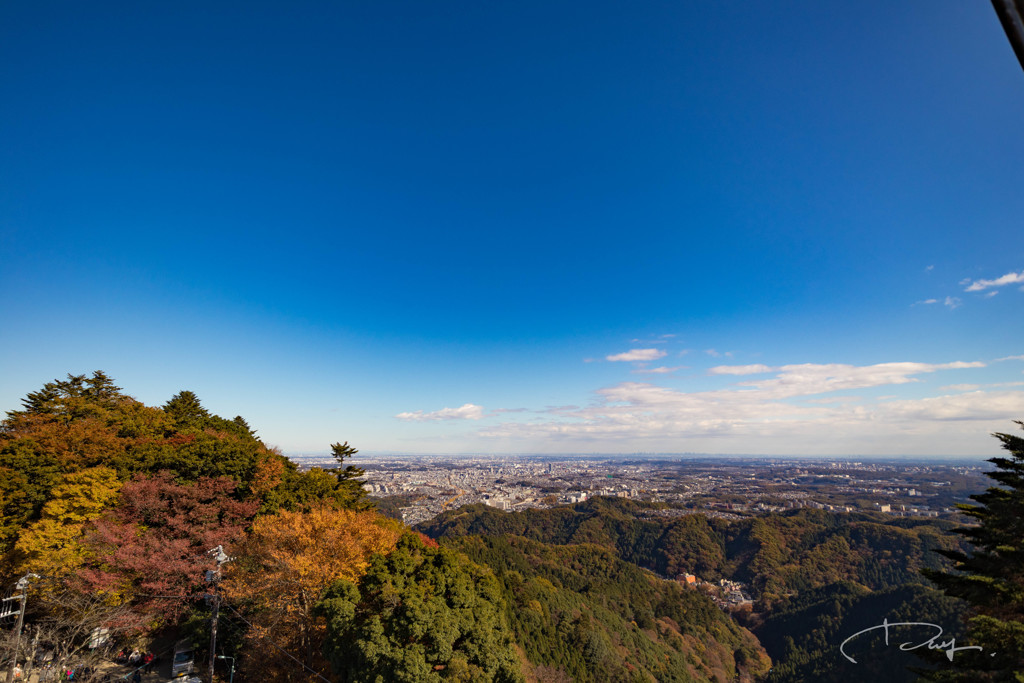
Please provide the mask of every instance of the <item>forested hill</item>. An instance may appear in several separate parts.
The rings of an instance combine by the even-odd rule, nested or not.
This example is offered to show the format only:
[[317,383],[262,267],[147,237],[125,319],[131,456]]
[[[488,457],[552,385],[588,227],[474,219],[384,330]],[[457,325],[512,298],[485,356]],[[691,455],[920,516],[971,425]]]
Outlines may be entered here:
[[[951,666],[945,657],[922,659],[908,652],[891,652],[874,640],[861,640],[872,646],[856,665],[840,655],[838,646],[847,637],[884,619],[941,623],[952,636],[960,635],[964,604],[928,586],[919,569],[949,565],[934,549],[960,547],[961,542],[942,521],[891,517],[873,513],[836,514],[810,508],[735,521],[701,515],[659,516],[668,506],[611,498],[599,498],[571,506],[507,513],[480,504],[445,513],[416,528],[490,565],[505,581],[510,603],[520,607],[511,617],[521,643],[544,642],[545,635],[533,635],[526,592],[515,586],[520,572],[525,578],[539,573],[553,582],[563,575],[573,576],[577,556],[614,558],[670,578],[687,571],[704,580],[728,579],[745,583],[757,600],[754,612],[738,608],[733,615],[755,633],[773,662],[766,681],[783,682],[870,680],[880,683],[917,681],[918,671]],[[630,613],[637,624],[654,624],[661,634],[666,622],[654,600],[632,597],[640,607]],[[630,589],[599,582],[569,580],[575,595],[596,595],[595,586],[619,596]],[[620,583],[658,585],[651,579],[623,578]],[[591,561],[582,566],[617,564]],[[747,663],[746,652],[735,659]]]
[[58,494],[78,496],[72,506],[85,506],[71,522],[77,523],[102,511],[124,483],[135,477],[166,473],[180,484],[220,478],[231,483],[233,499],[259,500],[262,511],[299,509],[314,500],[331,499],[343,506],[366,507],[365,497],[356,477],[360,472],[313,470],[301,473],[295,464],[261,442],[243,417],[228,419],[207,412],[193,391],[181,391],[160,407],[147,406],[124,393],[103,372],[90,375],[69,375],[66,380],[53,380],[23,399],[23,410],[10,411],[0,427],[0,571],[24,563],[26,554],[37,550],[25,541],[24,529],[44,518],[44,506]]
[[[851,680],[890,683],[918,681],[922,670],[949,669],[952,665],[944,654],[918,651],[925,656],[921,658],[893,647],[886,647],[882,635],[874,632],[854,639],[844,651],[856,660],[852,663],[840,653],[838,646],[854,634],[878,625],[884,617],[889,623],[922,622],[943,625],[945,639],[953,637],[963,641],[966,604],[915,582],[875,591],[848,582],[840,582],[797,594],[779,604],[755,630],[761,642],[773,656],[772,682],[834,681],[840,683]],[[893,630],[900,643],[915,631]]]
[[609,681],[640,681],[751,680],[766,674],[771,662],[755,637],[718,609],[708,597],[618,559],[610,550],[592,544],[552,545],[513,536],[466,536],[448,540],[445,544],[464,553],[473,561],[492,568],[501,583],[516,641],[542,673],[547,672],[553,680],[571,680],[581,683]]
[[806,508],[781,514],[730,521],[693,513],[677,517],[654,517],[647,514],[653,506],[623,499],[599,498],[570,506],[510,514],[482,505],[467,506],[441,515],[416,527],[435,539],[475,535],[517,535],[546,543],[562,544],[593,543],[614,551],[619,558],[667,577],[689,572],[704,580],[729,579],[748,583],[755,597],[768,604],[783,596],[845,580],[873,589],[925,582],[919,571],[921,567],[941,567],[944,561],[933,549],[953,547],[959,542],[948,533],[948,522],[889,517],[874,513],[838,514]]

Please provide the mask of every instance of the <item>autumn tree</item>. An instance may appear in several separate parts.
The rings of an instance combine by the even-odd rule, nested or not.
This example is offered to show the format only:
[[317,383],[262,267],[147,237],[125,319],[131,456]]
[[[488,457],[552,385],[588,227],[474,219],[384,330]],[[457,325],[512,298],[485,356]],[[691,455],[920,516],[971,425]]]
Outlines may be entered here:
[[23,409],[8,412],[0,428],[0,553],[5,559],[2,573],[9,573],[17,560],[12,551],[20,533],[29,525],[38,520],[56,488],[65,478],[83,470],[101,467],[112,468],[124,481],[137,459],[128,455],[141,440],[163,435],[166,424],[161,410],[146,407],[123,393],[104,373],[97,371],[90,376],[69,374],[67,380],[54,380],[22,400]]
[[[964,514],[976,520],[977,524],[955,530],[974,546],[972,552],[938,551],[955,562],[953,573],[925,569],[925,574],[948,594],[966,600],[973,608],[973,615],[968,622],[969,644],[984,647],[984,656],[962,658],[958,652],[957,662],[963,662],[962,671],[942,680],[979,681],[1024,681],[1024,437],[997,432],[996,436],[1010,456],[988,459],[997,469],[985,474],[997,483],[985,492],[970,496],[977,504],[957,505]],[[1019,426],[1024,427],[1024,422],[1016,421]]]
[[20,536],[15,547],[22,569],[52,578],[63,577],[78,568],[84,560],[86,552],[82,537],[87,523],[97,518],[116,500],[122,484],[114,470],[104,467],[96,467],[69,474],[53,489],[49,500],[43,507],[40,519],[27,528]]
[[229,477],[236,481],[242,495],[255,474],[257,463],[269,452],[242,417],[227,420],[206,411],[193,392],[182,391],[170,400],[165,409],[147,406],[124,393],[105,373],[98,371],[90,375],[68,375],[67,379],[51,381],[22,399],[22,410],[11,410],[0,424],[0,575],[12,576],[18,560],[14,547],[27,527],[39,521],[46,505],[60,484],[80,471],[102,467],[112,469],[123,483],[136,474],[151,474],[164,470],[173,471],[180,481],[193,481],[206,477]]
[[491,571],[444,547],[427,547],[416,535],[406,534],[391,554],[374,556],[368,571],[357,581],[341,580],[329,589],[317,610],[327,618],[326,652],[335,673],[346,683],[385,681],[424,683],[448,680],[487,683],[519,682],[523,680],[505,616],[505,605],[498,583]]
[[253,652],[260,652],[260,659],[246,662],[242,666],[258,666],[261,680],[304,681],[309,678],[287,660],[275,656],[273,649],[261,645],[261,641],[273,642],[315,670],[325,669],[320,650],[323,634],[323,620],[314,618],[313,609],[329,585],[341,579],[356,580],[367,567],[371,554],[389,552],[400,535],[398,524],[375,513],[342,509],[321,503],[306,512],[282,511],[275,515],[262,516],[256,520],[246,541],[238,550],[236,560],[228,565],[222,585],[227,600],[243,608],[254,625],[249,636]]
[[0,426],[0,557],[8,556],[21,530],[38,519],[60,477],[82,470],[101,466],[112,468],[123,482],[135,475],[171,470],[179,481],[194,481],[201,478],[228,477],[237,482],[239,493],[261,498],[264,512],[304,509],[324,498],[343,508],[366,509],[371,507],[362,487],[363,470],[350,464],[357,450],[346,442],[331,445],[337,467],[300,472],[296,465],[261,442],[248,422],[239,415],[230,420],[211,413],[193,391],[181,390],[161,407],[149,407],[122,392],[108,376],[98,370],[91,375],[68,375],[67,379],[49,382],[22,400],[23,410],[9,411]]
[[150,619],[171,618],[181,614],[203,591],[204,572],[212,566],[207,552],[218,545],[229,547],[241,539],[258,506],[256,501],[239,501],[234,498],[235,482],[226,478],[205,478],[192,483],[178,484],[169,472],[151,476],[139,475],[123,487],[117,506],[93,522],[83,541],[87,558],[77,574],[80,588],[109,596],[112,601],[131,603],[137,613]]

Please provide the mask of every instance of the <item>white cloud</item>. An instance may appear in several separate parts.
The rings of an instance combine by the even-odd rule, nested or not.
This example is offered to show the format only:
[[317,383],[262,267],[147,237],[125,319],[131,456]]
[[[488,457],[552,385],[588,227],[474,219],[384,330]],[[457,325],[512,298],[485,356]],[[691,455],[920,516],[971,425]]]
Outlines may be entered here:
[[925,268],[926,271],[931,271],[934,269],[934,265],[930,265]]
[[548,406],[541,412],[554,415],[559,415],[563,414],[567,415],[571,415],[580,410],[580,407],[575,405],[565,405],[563,406]]
[[627,352],[606,356],[606,360],[616,362],[622,361],[633,362],[653,361],[661,358],[667,355],[667,352],[659,349],[650,348],[648,349],[633,349]]
[[980,385],[974,384],[958,384],[954,385],[949,385],[940,387],[940,391],[951,391],[955,392],[976,391],[980,389]]
[[998,290],[994,290],[982,295],[986,298],[991,298],[997,295],[998,295],[999,291]]
[[962,302],[959,298],[947,296],[944,301],[943,304],[951,309],[954,309],[960,306]]
[[745,375],[766,373],[773,371],[773,368],[762,364],[750,364],[752,365],[732,366],[719,366],[713,367],[708,370],[709,374],[716,375]]
[[1009,356],[996,359],[998,363],[999,362],[1011,360],[1024,360],[1024,355],[1015,355],[1013,356]]
[[886,453],[977,453],[986,446],[985,434],[1007,428],[1005,423],[1024,414],[1024,391],[971,391],[971,385],[950,385],[944,390],[962,393],[910,399],[867,395],[845,396],[836,392],[917,383],[923,393],[929,386],[920,382],[918,375],[983,368],[985,363],[958,361],[940,364],[899,362],[860,366],[841,364],[798,364],[767,370],[775,376],[719,390],[687,392],[643,382],[627,382],[595,391],[596,401],[589,406],[548,411],[540,420],[500,424],[480,431],[481,436],[506,440],[525,440],[553,450],[575,447],[569,443],[605,450],[642,447],[670,451],[753,453]]
[[875,411],[874,418],[894,421],[971,421],[1011,419],[1009,415],[1018,414],[1024,406],[1024,392],[991,392],[975,391],[956,395],[932,397],[914,400],[902,400],[883,403]]
[[469,403],[467,403],[458,408],[444,408],[440,410],[431,412],[417,411],[400,413],[394,416],[399,420],[419,422],[463,419],[478,420],[483,417],[483,407]]
[[999,287],[1010,284],[1024,283],[1024,270],[1019,273],[1011,272],[993,280],[980,279],[973,282],[964,290],[968,292],[980,291],[994,287]]
[[824,405],[837,404],[855,403],[863,401],[860,397],[852,396],[835,396],[833,397],[828,397],[812,399],[808,399],[807,403]]
[[667,367],[663,366],[662,367],[648,368],[640,368],[632,371],[635,374],[670,374],[678,370],[686,368],[683,366]]
[[854,366],[842,364],[807,364],[782,366],[775,378],[742,383],[741,386],[753,387],[776,399],[882,386],[904,384],[919,381],[912,376],[942,370],[986,367],[983,362],[959,362],[934,364],[907,362],[885,363],[867,366]]
[[931,298],[933,299],[928,299],[915,302],[914,306],[915,305],[929,305],[938,303],[937,299]]

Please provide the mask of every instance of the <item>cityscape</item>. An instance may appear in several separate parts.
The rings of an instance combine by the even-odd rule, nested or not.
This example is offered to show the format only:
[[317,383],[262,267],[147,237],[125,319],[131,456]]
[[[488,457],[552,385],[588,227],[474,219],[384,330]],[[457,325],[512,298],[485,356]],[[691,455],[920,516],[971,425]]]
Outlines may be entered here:
[[[838,512],[875,511],[891,515],[957,519],[956,503],[969,502],[967,495],[984,487],[986,466],[976,461],[875,460],[710,456],[656,457],[616,457],[532,455],[510,456],[412,456],[375,457],[363,467],[366,471],[364,487],[380,508],[410,525],[428,521],[444,511],[481,503],[501,510],[517,511],[577,503],[600,495],[664,504],[646,514],[668,517],[696,512],[729,519],[806,507]],[[292,457],[305,468],[329,464],[320,456]]]

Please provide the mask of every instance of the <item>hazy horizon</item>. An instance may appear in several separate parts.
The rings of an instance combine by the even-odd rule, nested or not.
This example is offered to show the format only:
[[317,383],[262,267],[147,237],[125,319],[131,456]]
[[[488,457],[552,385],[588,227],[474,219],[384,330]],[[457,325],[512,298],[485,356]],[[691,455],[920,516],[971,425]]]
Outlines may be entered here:
[[[641,452],[631,453],[599,452],[583,453],[535,452],[486,452],[441,453],[419,452],[364,452],[360,451],[351,462],[357,466],[365,465],[375,458],[491,459],[588,459],[659,460],[666,459],[689,460],[802,460],[888,462],[894,461],[939,462],[958,462],[985,463],[991,456],[985,455],[901,455],[897,454],[881,455],[836,454],[832,455],[810,454],[753,454],[699,453],[647,453]],[[332,457],[329,451],[318,452],[284,453],[289,459],[314,459],[331,461]]]

